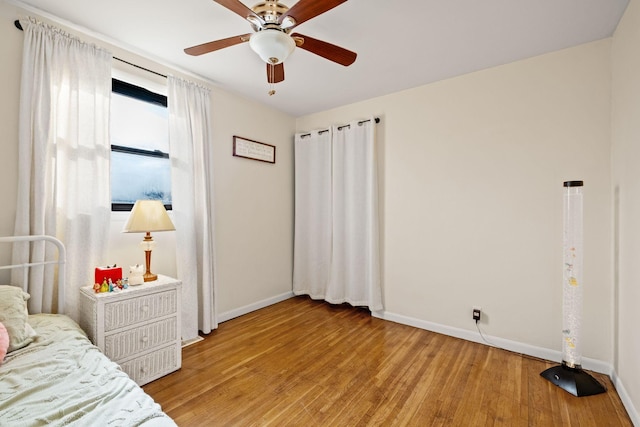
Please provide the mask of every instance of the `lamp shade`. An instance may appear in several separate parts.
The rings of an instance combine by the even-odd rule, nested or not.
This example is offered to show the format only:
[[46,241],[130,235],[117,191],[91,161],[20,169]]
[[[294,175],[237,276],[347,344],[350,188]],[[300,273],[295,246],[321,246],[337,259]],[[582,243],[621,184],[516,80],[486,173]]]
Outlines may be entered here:
[[160,200],[137,200],[134,206],[123,229],[124,233],[136,232],[174,231],[175,227],[170,218],[164,206]]
[[282,62],[291,54],[295,47],[295,42],[288,34],[276,29],[266,29],[252,34],[249,42],[250,46],[260,57],[264,62],[271,64],[278,64]]

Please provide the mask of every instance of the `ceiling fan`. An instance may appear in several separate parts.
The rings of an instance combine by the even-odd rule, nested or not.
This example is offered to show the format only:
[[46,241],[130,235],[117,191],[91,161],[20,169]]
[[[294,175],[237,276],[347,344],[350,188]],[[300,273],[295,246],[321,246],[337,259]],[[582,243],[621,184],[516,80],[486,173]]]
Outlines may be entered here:
[[[330,43],[297,33],[291,33],[293,28],[347,1],[348,0],[300,0],[290,8],[276,0],[265,0],[249,8],[238,0],[213,0],[217,3],[246,19],[251,25],[255,32],[209,42],[184,49],[186,54],[197,56],[249,41],[250,46],[267,65],[267,81],[271,84],[278,83],[284,80],[284,68],[283,61],[298,47],[344,66],[350,66],[356,59],[356,53]],[[269,92],[270,96],[275,93],[273,88]]]

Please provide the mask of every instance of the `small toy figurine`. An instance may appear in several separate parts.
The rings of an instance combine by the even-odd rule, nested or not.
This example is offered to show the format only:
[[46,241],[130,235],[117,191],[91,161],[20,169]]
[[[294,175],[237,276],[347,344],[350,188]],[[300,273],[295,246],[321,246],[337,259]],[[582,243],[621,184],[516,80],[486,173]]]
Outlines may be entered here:
[[108,284],[109,292],[111,292],[115,289],[114,288],[113,282],[111,278],[108,279]]
[[96,293],[100,293],[101,289],[101,285],[99,283],[95,283],[93,286],[94,292]]
[[101,286],[100,291],[102,293],[109,292],[109,286],[105,277],[104,279]]

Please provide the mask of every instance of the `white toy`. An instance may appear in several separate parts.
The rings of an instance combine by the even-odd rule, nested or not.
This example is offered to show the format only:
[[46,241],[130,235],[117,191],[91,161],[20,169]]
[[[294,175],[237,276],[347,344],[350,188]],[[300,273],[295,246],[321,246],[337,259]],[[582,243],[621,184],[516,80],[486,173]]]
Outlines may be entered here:
[[134,265],[136,266],[130,266],[128,281],[128,284],[133,286],[140,285],[144,283],[144,277],[143,279],[144,270],[143,266],[139,264]]

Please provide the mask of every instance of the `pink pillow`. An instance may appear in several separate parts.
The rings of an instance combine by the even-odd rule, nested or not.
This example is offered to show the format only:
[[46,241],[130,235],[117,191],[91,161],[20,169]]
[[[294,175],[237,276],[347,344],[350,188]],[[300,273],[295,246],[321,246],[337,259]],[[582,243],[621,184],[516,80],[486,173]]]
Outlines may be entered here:
[[0,322],[0,365],[4,359],[7,353],[7,350],[9,346],[9,337],[8,332],[4,325]]

